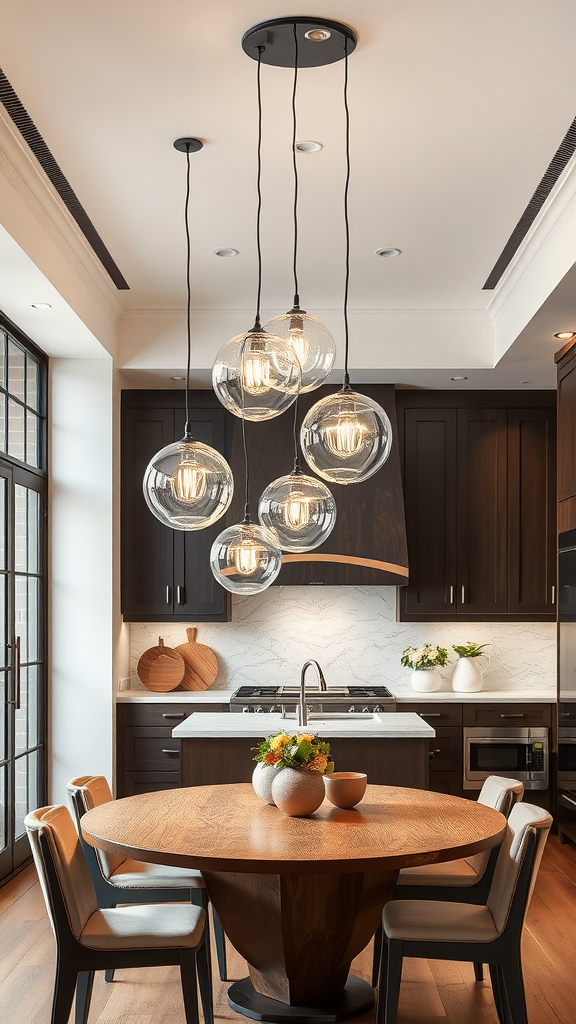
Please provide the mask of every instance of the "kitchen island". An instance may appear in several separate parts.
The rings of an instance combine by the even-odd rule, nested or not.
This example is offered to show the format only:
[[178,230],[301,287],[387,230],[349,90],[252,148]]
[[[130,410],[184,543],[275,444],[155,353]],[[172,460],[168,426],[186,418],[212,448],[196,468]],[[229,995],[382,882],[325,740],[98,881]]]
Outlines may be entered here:
[[254,766],[252,749],[265,737],[280,731],[290,732],[303,731],[316,733],[329,742],[337,771],[354,771],[367,773],[370,784],[428,789],[429,741],[435,737],[434,729],[414,713],[379,713],[365,717],[358,715],[310,717],[306,727],[298,727],[295,720],[272,714],[220,714],[198,713],[192,715],[173,729],[172,736],[181,742],[180,774],[182,787],[250,782]]

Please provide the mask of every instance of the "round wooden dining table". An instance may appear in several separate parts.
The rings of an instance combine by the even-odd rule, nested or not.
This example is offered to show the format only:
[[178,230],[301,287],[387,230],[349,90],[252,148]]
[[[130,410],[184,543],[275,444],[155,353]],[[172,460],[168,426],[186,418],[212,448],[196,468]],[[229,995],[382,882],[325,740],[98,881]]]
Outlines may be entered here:
[[228,994],[231,1007],[248,1017],[282,1024],[295,1018],[304,1024],[327,1024],[361,1014],[373,1005],[374,992],[366,982],[349,974],[351,961],[368,944],[381,920],[383,907],[392,896],[400,868],[452,860],[486,850],[503,841],[507,822],[500,813],[477,802],[427,791],[383,786],[368,786],[363,801],[352,810],[341,810],[325,801],[312,816],[292,819],[275,807],[261,802],[249,783],[177,789],[133,796],[97,806],[81,819],[85,841],[107,852],[142,861],[201,869],[213,905],[233,946],[249,963],[249,977],[233,984]]

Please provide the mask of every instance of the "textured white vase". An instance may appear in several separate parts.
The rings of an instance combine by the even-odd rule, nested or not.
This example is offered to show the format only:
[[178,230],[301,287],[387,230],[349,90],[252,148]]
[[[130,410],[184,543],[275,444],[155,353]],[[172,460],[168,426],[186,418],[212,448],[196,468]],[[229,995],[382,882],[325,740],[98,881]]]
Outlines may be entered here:
[[265,802],[273,805],[275,802],[272,796],[272,783],[279,771],[277,765],[268,765],[263,762],[258,762],[253,772],[252,779],[252,783],[254,790],[259,798]]
[[411,685],[414,690],[418,692],[433,692],[438,690],[441,685],[441,675],[436,667],[423,669],[412,670],[411,677]]
[[[484,655],[480,655],[474,658],[460,657],[454,669],[451,680],[452,690],[456,692],[476,692],[481,690],[483,685],[483,673],[488,666],[489,662],[488,656]],[[486,658],[486,663],[482,665],[479,663],[481,658]]]
[[283,768],[274,778],[272,784],[272,797],[275,804],[286,814],[290,816],[306,816],[316,811],[324,799],[325,791],[323,776],[319,772],[288,768]]

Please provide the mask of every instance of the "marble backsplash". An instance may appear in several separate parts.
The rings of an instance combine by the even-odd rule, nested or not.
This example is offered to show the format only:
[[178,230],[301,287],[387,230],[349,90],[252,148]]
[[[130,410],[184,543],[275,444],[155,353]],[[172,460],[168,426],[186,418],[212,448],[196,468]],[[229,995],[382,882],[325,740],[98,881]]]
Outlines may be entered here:
[[[556,676],[556,625],[548,622],[406,623],[396,621],[396,588],[387,587],[273,587],[259,595],[233,599],[230,623],[199,623],[197,640],[215,649],[221,667],[214,688],[234,689],[241,685],[298,683],[301,666],[309,657],[320,661],[329,687],[343,683],[369,683],[395,686],[408,683],[409,672],[399,664],[404,647],[430,641],[448,648],[451,656],[443,674],[443,688],[449,689],[449,680],[457,658],[450,645],[472,641],[491,645],[486,649],[491,661],[484,678],[485,690],[554,688]],[[130,627],[131,687],[144,689],[136,672],[139,657],[162,636],[167,646],[173,647],[186,641],[186,623],[131,623]]]

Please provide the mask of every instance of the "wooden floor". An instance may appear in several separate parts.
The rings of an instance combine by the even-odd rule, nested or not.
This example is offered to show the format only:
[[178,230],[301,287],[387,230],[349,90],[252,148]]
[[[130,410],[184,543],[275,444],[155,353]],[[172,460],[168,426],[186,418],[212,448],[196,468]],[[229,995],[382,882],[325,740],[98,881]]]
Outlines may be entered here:
[[[529,911],[523,942],[523,959],[530,1024],[573,1024],[576,1020],[576,848],[559,845],[556,837],[550,837]],[[49,1023],[54,969],[54,941],[33,867],[27,869],[0,891],[0,1024],[45,1024]],[[398,1024],[498,1024],[489,982],[474,983],[472,965],[438,961],[405,960]],[[114,982],[106,985],[101,974],[96,977],[89,1024],[183,1024],[184,1016],[177,968],[155,968],[146,970],[118,971]],[[217,1020],[246,1021],[228,1007],[226,996],[227,985],[215,979],[215,1006]],[[232,980],[246,975],[245,964],[233,950],[229,950],[229,973]],[[354,971],[368,980],[371,955],[371,946],[355,961]],[[372,1024],[373,1012],[357,1019],[364,1024]]]

